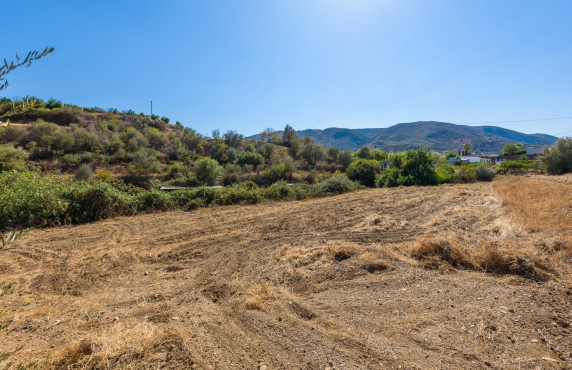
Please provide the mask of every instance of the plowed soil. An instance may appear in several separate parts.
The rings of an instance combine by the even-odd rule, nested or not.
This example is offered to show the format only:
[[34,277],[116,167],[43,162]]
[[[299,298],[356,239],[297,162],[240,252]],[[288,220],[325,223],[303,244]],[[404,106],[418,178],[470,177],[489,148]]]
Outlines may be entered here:
[[[551,245],[561,245],[560,235],[528,230],[514,220],[490,182],[464,185],[367,190],[323,199],[204,209],[191,212],[172,212],[114,219],[86,225],[33,230],[0,252],[0,353],[0,366],[10,363],[51,368],[185,368],[216,369],[257,368],[267,369],[446,368],[572,368],[572,304],[571,261],[557,258],[544,251]],[[421,241],[429,239],[456,241],[469,252],[487,243],[522,247],[544,261],[542,278],[456,266],[450,261],[436,264],[410,257]]]

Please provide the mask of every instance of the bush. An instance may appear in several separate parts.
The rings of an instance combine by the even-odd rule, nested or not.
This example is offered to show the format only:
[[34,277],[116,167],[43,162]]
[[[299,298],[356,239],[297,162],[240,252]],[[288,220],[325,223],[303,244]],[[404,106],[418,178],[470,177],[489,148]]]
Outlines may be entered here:
[[91,168],[92,167],[87,164],[82,164],[76,172],[74,176],[76,180],[81,181],[87,181],[89,182],[93,180],[93,172]]
[[547,174],[556,175],[572,172],[572,137],[558,139],[554,147],[550,148],[546,147],[541,161],[543,169]]
[[416,151],[408,151],[405,156],[405,162],[402,167],[402,172],[401,176],[404,178],[403,185],[420,185],[424,186],[431,185],[438,185],[438,179],[434,169],[432,160],[431,153],[420,149]]
[[199,199],[201,203],[207,206],[211,204],[215,198],[216,194],[216,189],[209,188],[203,187],[198,188],[174,191],[170,195],[177,206],[181,207],[185,207],[192,201]]
[[216,191],[214,201],[213,199],[213,204],[220,205],[245,204],[253,204],[258,203],[261,197],[258,189],[250,189],[243,187],[239,185],[235,185],[235,186],[223,188]]
[[285,181],[279,181],[270,186],[266,188],[262,189],[261,193],[263,198],[273,200],[286,200],[300,199],[304,198],[300,196],[300,187],[297,185],[290,185]]
[[56,225],[61,224],[65,220],[68,210],[68,202],[61,197],[62,192],[70,184],[61,181],[57,181],[50,178],[41,178],[38,174],[29,172],[5,171],[0,174],[0,230],[16,227],[23,227],[41,225]]
[[347,177],[343,175],[336,175],[320,183],[314,185],[314,191],[316,195],[321,196],[336,194],[340,194],[356,190],[362,188],[362,187],[359,183],[352,181]]
[[62,194],[62,198],[66,200],[69,204],[67,211],[66,219],[74,223],[83,223],[101,220],[112,217],[127,215],[134,215],[137,211],[137,203],[133,197],[120,191],[108,183],[98,182],[91,184],[85,183],[77,183],[66,189]]
[[18,171],[26,171],[27,169],[26,162],[29,156],[28,152],[23,149],[19,148],[15,148],[14,146],[9,144],[10,145],[0,145],[0,172],[5,171],[17,170]]
[[492,181],[496,174],[494,170],[490,167],[482,165],[475,167],[475,169],[476,179],[480,181]]
[[210,186],[214,185],[218,177],[222,173],[222,168],[217,161],[210,158],[205,157],[197,160],[194,165],[193,171],[197,179],[201,184],[205,185]]
[[453,166],[449,164],[441,164],[435,168],[435,171],[437,175],[438,181],[440,184],[445,183],[455,183],[459,181],[455,175],[455,171]]
[[375,160],[359,159],[349,165],[346,171],[347,178],[353,181],[359,182],[362,185],[369,187],[374,187],[375,185],[376,174],[380,172],[379,162]]
[[538,162],[526,160],[517,160],[513,161],[509,160],[506,160],[499,164],[497,168],[498,173],[499,172],[503,172],[508,170],[517,169],[522,169],[537,168],[539,164]]
[[141,193],[135,197],[135,201],[137,206],[137,210],[145,212],[158,211],[165,211],[170,210],[175,208],[175,203],[171,197],[167,193],[156,190],[152,190],[150,191],[146,191]]
[[464,171],[460,171],[456,176],[458,182],[463,183],[473,183],[477,181],[476,177],[470,173]]
[[399,154],[393,155],[389,158],[390,168],[382,173],[382,175],[378,180],[378,186],[384,186],[391,187],[403,185],[407,186],[416,185],[437,185],[439,180],[434,168],[431,153],[420,149],[415,151],[409,151],[404,154]]
[[265,184],[271,184],[279,180],[288,179],[289,171],[285,163],[281,163],[283,164],[276,165],[261,172],[262,180]]

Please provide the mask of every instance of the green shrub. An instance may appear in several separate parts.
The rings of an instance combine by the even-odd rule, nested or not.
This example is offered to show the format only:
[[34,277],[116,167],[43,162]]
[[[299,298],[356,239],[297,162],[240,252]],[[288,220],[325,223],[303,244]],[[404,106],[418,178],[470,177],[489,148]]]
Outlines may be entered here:
[[388,170],[384,171],[378,181],[379,186],[393,187],[403,185],[407,186],[416,185],[420,185],[424,186],[431,185],[436,185],[440,182],[433,166],[433,160],[430,152],[419,149],[415,151],[409,151],[404,154],[394,154],[389,157],[390,167]]
[[475,176],[469,172],[461,171],[460,172],[456,174],[457,182],[464,183],[473,183],[477,181]]
[[175,208],[175,203],[173,199],[167,193],[157,190],[152,190],[150,191],[146,191],[139,194],[134,198],[136,202],[138,211],[148,212],[155,211],[165,211],[170,210]]
[[478,181],[492,181],[496,174],[495,170],[494,170],[490,167],[482,165],[475,167],[475,172],[476,176],[475,176]]
[[381,175],[376,179],[376,185],[379,187],[385,186],[386,187],[396,187],[402,185],[403,178],[400,179],[399,172],[399,168],[390,168],[384,171],[383,171]]
[[203,187],[198,187],[200,188],[181,190],[175,191],[169,194],[177,206],[181,207],[185,207],[190,202],[195,200],[199,198],[204,206],[207,206],[211,204],[215,198],[216,194],[216,189],[209,188]]
[[30,154],[26,150],[19,148],[15,148],[13,145],[9,144],[7,145],[0,145],[0,172],[7,171],[15,170],[20,171],[26,171],[27,169],[26,162]]
[[346,173],[347,178],[353,181],[359,182],[362,186],[373,187],[375,186],[376,173],[377,175],[380,171],[379,162],[375,160],[359,159],[348,166]]
[[67,210],[66,219],[74,223],[83,223],[101,220],[112,217],[127,215],[134,215],[137,211],[137,203],[134,197],[120,191],[109,183],[99,182],[92,184],[84,183],[77,183],[67,188],[62,193],[62,198],[68,202],[69,206]]
[[195,162],[194,166],[193,171],[197,179],[201,184],[205,185],[210,186],[214,185],[218,177],[222,173],[222,168],[217,161],[210,158],[200,158]]
[[206,207],[206,204],[204,203],[204,199],[200,198],[196,199],[193,199],[188,202],[183,208],[185,209],[183,210],[190,211],[195,210],[199,208]]
[[313,188],[314,191],[317,196],[323,196],[327,195],[340,194],[356,190],[363,187],[357,182],[352,181],[347,177],[343,175],[336,175],[331,177],[320,183],[314,185]]
[[288,168],[287,168],[286,164],[282,163],[283,164],[276,165],[261,172],[262,179],[265,184],[271,184],[280,180],[287,179],[289,174]]
[[93,180],[93,170],[92,170],[90,165],[84,163],[79,167],[74,176],[76,180],[81,181],[87,181],[89,182]]
[[30,172],[7,171],[0,173],[0,230],[15,227],[24,227],[42,225],[57,225],[62,223],[66,218],[69,203],[61,197],[62,192],[69,187],[69,183],[54,180],[50,178],[42,178],[38,174]]
[[498,173],[499,172],[503,172],[507,170],[518,169],[522,169],[537,168],[539,165],[539,163],[534,161],[524,160],[516,160],[514,161],[510,160],[506,160],[499,164],[497,168]]
[[543,169],[547,174],[556,175],[572,172],[572,137],[558,139],[555,145],[551,148],[545,147],[541,161]]
[[439,165],[435,168],[435,171],[437,175],[438,181],[440,184],[445,183],[456,183],[458,180],[455,174],[454,166],[444,163]]
[[213,199],[213,204],[218,205],[246,204],[254,204],[259,202],[261,198],[259,189],[250,189],[243,187],[239,185],[235,185],[235,186],[217,189],[214,200]]
[[298,199],[298,186],[289,185],[286,181],[279,181],[266,188],[262,189],[261,193],[263,198],[273,200],[289,200]]

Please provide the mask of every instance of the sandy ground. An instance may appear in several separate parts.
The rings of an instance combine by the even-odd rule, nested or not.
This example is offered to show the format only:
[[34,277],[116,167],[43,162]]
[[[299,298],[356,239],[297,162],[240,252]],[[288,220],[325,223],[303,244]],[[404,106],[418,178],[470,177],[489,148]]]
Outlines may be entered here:
[[411,250],[425,237],[452,238],[466,244],[506,241],[535,248],[554,236],[530,232],[513,221],[490,183],[419,188],[376,189],[316,200],[204,209],[192,212],[172,212],[114,219],[80,226],[35,230],[0,252],[0,348],[0,367],[8,363],[58,368],[186,368],[249,369],[464,368],[572,368],[572,292],[570,265],[560,265],[545,281],[459,268],[428,269],[411,257]]

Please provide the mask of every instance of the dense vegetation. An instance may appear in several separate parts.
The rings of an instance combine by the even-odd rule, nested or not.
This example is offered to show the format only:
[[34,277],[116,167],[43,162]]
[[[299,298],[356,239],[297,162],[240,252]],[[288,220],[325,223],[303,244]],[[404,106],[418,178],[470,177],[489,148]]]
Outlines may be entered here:
[[[492,180],[496,172],[489,164],[477,163],[454,166],[447,163],[448,156],[419,149],[393,154],[364,146],[353,152],[315,144],[311,138],[300,138],[288,124],[281,133],[269,129],[260,134],[257,140],[248,140],[232,130],[222,135],[217,129],[208,138],[177,122],[173,125],[167,117],[148,116],[130,111],[120,112],[114,109],[86,108],[63,104],[56,100],[43,101],[35,98],[20,100],[0,99],[0,121],[19,123],[0,127],[0,230],[16,227],[90,222],[114,216],[173,209],[194,209],[207,206],[258,202],[263,200],[300,199],[345,193],[362,187],[428,185]],[[570,139],[563,140],[547,153],[543,166],[552,174],[570,171]],[[538,162],[523,160],[506,161],[497,167],[497,171],[538,167]],[[187,188],[169,193],[160,192],[158,187],[170,185]]]

